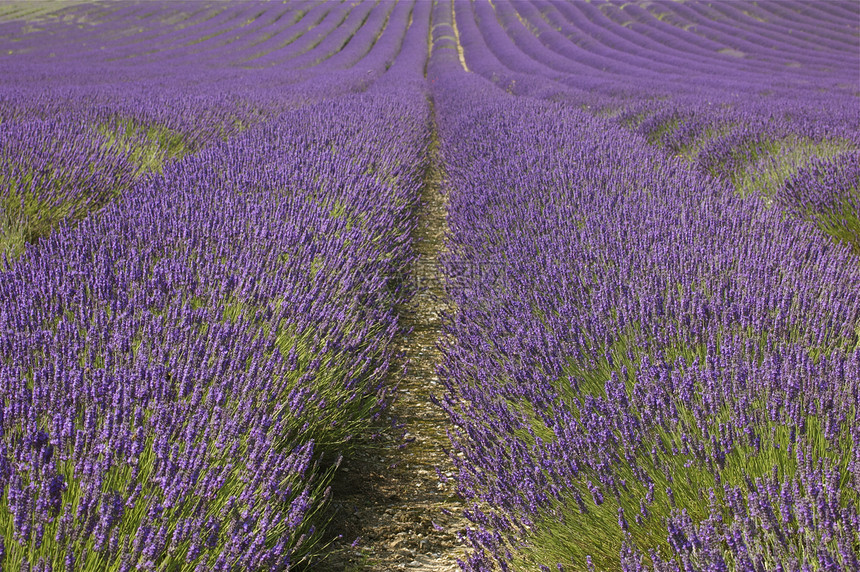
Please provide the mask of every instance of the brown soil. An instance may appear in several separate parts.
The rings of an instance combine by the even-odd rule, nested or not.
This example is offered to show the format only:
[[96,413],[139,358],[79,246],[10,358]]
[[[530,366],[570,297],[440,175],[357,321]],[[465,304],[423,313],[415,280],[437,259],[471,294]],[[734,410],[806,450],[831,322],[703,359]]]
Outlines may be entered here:
[[414,238],[414,246],[420,258],[411,269],[419,290],[410,303],[400,309],[401,318],[411,333],[398,341],[403,360],[392,368],[392,384],[399,385],[394,400],[387,413],[388,430],[384,431],[380,439],[358,455],[344,461],[332,486],[333,534],[342,536],[327,549],[329,556],[312,569],[339,572],[406,570],[430,572],[453,572],[459,570],[456,560],[465,556],[465,550],[457,535],[465,526],[462,501],[456,494],[453,479],[442,482],[436,469],[445,477],[452,477],[453,468],[445,450],[449,443],[446,432],[447,418],[430,400],[431,393],[441,392],[436,370],[440,355],[437,345],[441,332],[440,314],[447,310],[438,258],[444,247],[446,231],[446,201],[442,189],[435,135],[430,150],[431,162],[426,175]]

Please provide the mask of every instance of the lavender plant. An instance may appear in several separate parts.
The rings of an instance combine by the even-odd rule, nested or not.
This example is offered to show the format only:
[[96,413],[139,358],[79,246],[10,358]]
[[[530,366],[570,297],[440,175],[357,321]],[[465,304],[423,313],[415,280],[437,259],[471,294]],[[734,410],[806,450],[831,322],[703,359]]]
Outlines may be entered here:
[[860,252],[860,190],[860,153],[846,153],[829,160],[816,160],[787,181],[776,198],[788,210],[802,218],[809,219],[827,233],[852,246],[856,252]]

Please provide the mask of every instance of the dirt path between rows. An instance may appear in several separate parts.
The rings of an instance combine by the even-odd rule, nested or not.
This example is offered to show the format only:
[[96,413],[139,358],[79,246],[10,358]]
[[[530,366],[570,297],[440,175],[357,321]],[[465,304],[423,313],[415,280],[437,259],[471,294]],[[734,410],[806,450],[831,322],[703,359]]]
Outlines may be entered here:
[[331,557],[313,569],[349,572],[404,570],[431,572],[452,572],[460,570],[455,560],[464,557],[465,551],[457,536],[467,523],[462,516],[463,504],[456,494],[453,479],[443,483],[436,471],[449,478],[453,469],[445,449],[449,444],[445,429],[449,420],[431,401],[430,394],[442,392],[435,370],[441,358],[437,345],[441,332],[441,313],[446,311],[442,277],[438,264],[446,236],[446,199],[441,190],[442,177],[435,131],[429,151],[431,158],[417,215],[418,221],[414,236],[414,247],[420,258],[412,267],[412,277],[417,281],[418,291],[409,304],[400,309],[400,317],[412,333],[398,340],[404,361],[392,367],[393,382],[399,385],[395,399],[386,415],[391,425],[402,424],[402,428],[385,431],[376,447],[367,450],[365,455],[344,462],[332,487],[333,527],[343,538],[332,545]]

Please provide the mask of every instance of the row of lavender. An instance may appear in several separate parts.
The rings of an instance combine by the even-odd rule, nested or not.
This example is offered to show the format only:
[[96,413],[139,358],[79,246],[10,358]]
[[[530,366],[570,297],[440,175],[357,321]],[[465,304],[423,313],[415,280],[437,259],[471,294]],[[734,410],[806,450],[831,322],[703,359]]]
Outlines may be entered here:
[[[434,16],[434,49],[430,71],[449,186],[451,241],[445,267],[456,314],[447,319],[441,403],[450,416],[459,490],[469,503],[471,555],[466,570],[853,570],[860,567],[860,279],[856,254],[773,208],[759,195],[737,196],[729,184],[651,146],[644,137],[570,105],[572,90],[562,91],[549,73],[507,75],[523,53],[510,51],[493,62],[480,63],[504,42],[487,38],[488,48],[473,48],[482,30],[501,29],[487,4],[456,4],[456,29],[448,6],[440,5]],[[456,52],[458,36],[469,68],[487,77],[464,73]],[[606,80],[597,74],[564,80],[576,86]],[[846,168],[834,177],[839,190],[855,175]],[[461,11],[478,14],[481,31]],[[798,187],[800,200],[817,200]],[[556,94],[562,103],[540,101]],[[494,2],[498,14],[506,3]]]
[[[517,94],[560,101],[608,116],[640,133],[672,155],[684,156],[702,171],[730,182],[738,191],[763,193],[860,251],[860,220],[851,206],[860,202],[860,182],[855,175],[847,187],[825,186],[841,173],[860,169],[860,112],[857,105],[858,68],[856,58],[859,14],[855,3],[760,2],[755,4],[650,2],[642,5],[617,2],[568,3],[549,1],[479,3],[457,0],[456,17],[466,63],[474,71]],[[815,194],[819,200],[807,202],[790,189],[802,187]]]
[[[217,61],[175,69],[177,85],[159,97],[177,96],[178,108],[151,112],[193,126],[195,102],[210,101],[214,114],[229,117],[238,100],[258,118],[230,138],[210,137],[193,152],[117,189],[110,161],[103,172],[88,168],[104,149],[98,139],[72,151],[46,134],[48,163],[89,161],[81,172],[102,184],[112,197],[74,226],[64,226],[30,246],[0,274],[0,531],[0,563],[4,569],[69,570],[283,570],[318,553],[327,487],[342,455],[365,434],[387,400],[384,379],[399,326],[395,308],[408,294],[401,273],[412,257],[410,236],[428,142],[428,108],[422,88],[430,10],[426,3],[382,3],[360,20],[378,27],[364,38],[339,28],[331,33],[350,45],[315,69],[258,71],[216,66]],[[129,69],[143,73],[128,86],[142,89],[140,102],[160,90],[154,65],[102,62],[87,74],[98,82],[84,105],[63,110],[85,118],[135,107],[122,88]],[[23,135],[35,120],[55,128],[57,103],[27,100],[34,88],[22,80],[8,98],[3,127]],[[63,67],[41,64],[44,81],[62,95]],[[108,20],[99,31],[131,43],[120,25]],[[83,53],[82,42],[59,36],[55,47]],[[167,17],[175,7],[167,3],[145,9]],[[115,85],[104,77],[114,69],[121,78]],[[65,193],[69,187],[65,178],[54,186]],[[88,140],[83,131],[68,147]],[[216,95],[197,94],[214,87]]]
[[[44,29],[22,33],[34,24],[15,21],[0,24],[7,45],[15,48],[2,55],[5,82],[0,92],[0,160],[6,167],[0,177],[0,251],[15,257],[62,221],[77,220],[128,190],[137,180],[168,162],[285,111],[340,94],[362,91],[390,67],[400,49],[415,3],[383,2],[374,8],[309,2],[286,6],[251,3],[236,5],[167,2],[142,5],[75,6],[60,12],[52,22],[38,22]],[[276,60],[254,57],[255,71],[240,66],[261,52]]]

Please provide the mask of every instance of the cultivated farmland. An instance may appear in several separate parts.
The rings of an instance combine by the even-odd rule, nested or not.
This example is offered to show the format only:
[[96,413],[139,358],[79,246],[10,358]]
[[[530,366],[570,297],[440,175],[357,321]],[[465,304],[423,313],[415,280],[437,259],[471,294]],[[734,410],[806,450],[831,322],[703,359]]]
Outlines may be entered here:
[[748,1],[480,0],[114,1],[0,3],[0,570],[7,571],[560,571],[852,571],[860,569],[860,4],[853,1],[771,0]]

